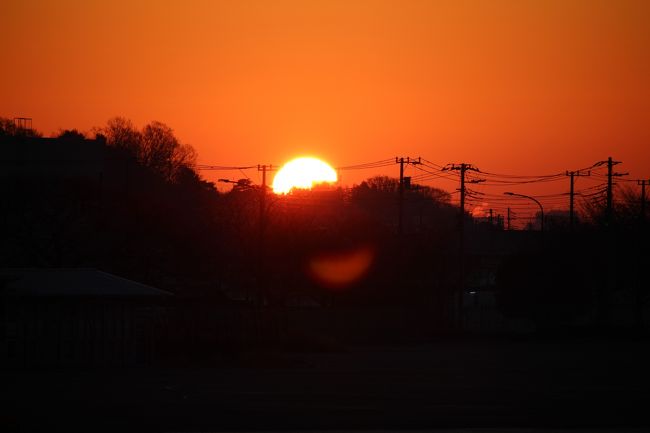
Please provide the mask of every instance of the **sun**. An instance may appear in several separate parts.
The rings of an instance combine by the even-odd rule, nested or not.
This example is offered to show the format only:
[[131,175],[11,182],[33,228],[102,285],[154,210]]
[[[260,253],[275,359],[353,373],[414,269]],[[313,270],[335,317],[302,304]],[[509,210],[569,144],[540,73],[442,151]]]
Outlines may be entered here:
[[284,165],[277,173],[274,178],[272,188],[275,193],[280,194],[285,194],[289,192],[294,188],[303,189],[311,189],[315,184],[322,183],[333,183],[337,181],[337,173],[329,164],[317,158],[309,157],[301,157],[292,160]]

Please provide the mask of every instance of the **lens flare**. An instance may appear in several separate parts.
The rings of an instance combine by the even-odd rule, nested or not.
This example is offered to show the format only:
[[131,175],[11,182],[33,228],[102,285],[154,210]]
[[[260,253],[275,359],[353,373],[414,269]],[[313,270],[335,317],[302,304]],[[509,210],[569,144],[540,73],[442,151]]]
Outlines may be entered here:
[[369,270],[374,260],[375,254],[373,249],[369,247],[364,247],[355,250],[321,255],[315,257],[310,260],[308,264],[309,274],[322,286],[333,289],[342,289],[360,280]]
[[311,189],[315,184],[322,183],[332,183],[337,181],[337,173],[330,165],[319,159],[311,157],[301,157],[293,160],[285,164],[278,172],[274,178],[272,188],[275,193],[281,194],[285,194],[289,192],[294,188],[303,189]]

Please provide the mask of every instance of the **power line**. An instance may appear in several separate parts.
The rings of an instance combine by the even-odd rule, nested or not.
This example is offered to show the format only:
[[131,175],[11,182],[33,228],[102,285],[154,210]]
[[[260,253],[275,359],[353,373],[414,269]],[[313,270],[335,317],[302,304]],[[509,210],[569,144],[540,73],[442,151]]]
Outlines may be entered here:
[[386,160],[381,160],[373,162],[368,163],[364,163],[353,165],[336,167],[336,170],[358,170],[378,168],[389,166],[393,164],[393,159],[384,159]]
[[195,164],[192,168],[203,171],[236,171],[241,170],[252,169],[257,167],[256,165],[246,166],[227,166],[215,165],[199,164]]
[[[461,188],[448,194],[453,198],[459,193],[459,201],[453,200],[460,208],[460,214],[464,215],[466,204],[486,206],[488,202],[493,207],[501,204],[510,204],[513,208],[526,209],[525,205],[511,203],[500,195],[471,190],[466,186],[471,183],[481,183],[481,187],[490,188],[516,185],[539,184],[558,181],[568,176],[572,178],[569,193],[554,193],[536,196],[546,207],[555,208],[565,203],[568,195],[569,218],[572,227],[575,221],[575,200],[577,195],[583,200],[606,201],[605,207],[607,222],[611,225],[612,211],[615,202],[614,195],[615,178],[627,175],[627,173],[614,173],[612,167],[620,163],[609,158],[578,170],[561,173],[553,173],[530,175],[492,172],[479,170],[469,164],[448,164],[444,166],[424,158],[418,158],[418,164],[412,164],[418,173],[406,178],[404,174],[404,166],[401,167],[400,183],[402,188],[408,188],[408,181],[420,183],[435,181],[461,182]],[[204,163],[191,166],[198,171],[238,171],[249,180],[250,176],[244,170],[256,169],[258,165],[238,165],[210,164]],[[379,169],[395,164],[395,159],[387,158],[374,161],[336,167],[339,171]],[[575,189],[575,177],[585,176],[590,185],[580,189]],[[644,189],[646,185],[635,180],[619,179],[625,182],[636,182]],[[405,162],[410,160],[406,157]]]

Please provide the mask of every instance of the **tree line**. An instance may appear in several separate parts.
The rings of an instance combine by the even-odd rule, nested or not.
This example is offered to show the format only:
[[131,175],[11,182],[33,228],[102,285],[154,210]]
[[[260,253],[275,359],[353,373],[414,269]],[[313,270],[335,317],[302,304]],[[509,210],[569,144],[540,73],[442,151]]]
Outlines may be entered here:
[[[286,195],[270,195],[260,208],[261,188],[244,178],[223,194],[196,172],[196,150],[178,139],[171,127],[154,121],[139,129],[128,119],[117,117],[86,135],[76,130],[63,130],[50,140],[52,146],[91,141],[102,146],[106,163],[103,178],[90,182],[86,179],[7,178],[1,185],[3,221],[0,267],[95,267],[156,286],[184,296],[197,296],[227,302],[227,298],[249,299],[262,296],[268,304],[286,305],[297,299],[310,299],[322,305],[436,305],[448,301],[481,265],[478,250],[492,248],[502,230],[464,215],[473,225],[465,255],[459,262],[458,208],[451,204],[449,192],[418,184],[404,191],[404,236],[397,235],[399,179],[379,175],[352,186],[295,191]],[[616,205],[617,227],[603,227],[601,202],[589,202],[580,230],[569,236],[563,224],[550,225],[542,244],[531,233],[514,242],[517,246],[501,261],[495,285],[501,310],[510,316],[524,315],[544,324],[550,316],[572,317],[597,306],[600,289],[641,287],[636,295],[644,303],[647,297],[631,246],[648,235],[638,216],[639,197],[630,190]],[[361,277],[334,291],[313,276],[309,265],[321,257],[346,257],[358,251],[369,251],[373,259]],[[38,131],[17,129],[11,120],[0,119],[0,142],[7,145],[43,139]],[[612,265],[611,284],[603,288],[597,272]],[[463,268],[465,281],[459,282],[459,270]]]

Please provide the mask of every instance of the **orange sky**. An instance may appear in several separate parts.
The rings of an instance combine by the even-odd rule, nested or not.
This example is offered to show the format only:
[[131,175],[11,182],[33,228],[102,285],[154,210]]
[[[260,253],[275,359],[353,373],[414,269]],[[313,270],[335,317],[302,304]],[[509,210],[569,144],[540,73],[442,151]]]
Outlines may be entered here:
[[[139,126],[156,119],[171,125],[179,137],[197,148],[200,163],[235,164],[281,163],[298,154],[319,155],[336,167],[398,156],[421,156],[438,163],[468,161],[487,171],[518,174],[555,172],[582,167],[611,155],[625,163],[619,167],[637,178],[650,176],[650,1],[514,1],[333,1],[128,1],[4,0],[0,17],[1,55],[0,117],[28,116],[34,118],[34,127],[49,135],[61,128],[91,129],[117,114],[130,118]],[[358,182],[366,173],[346,173],[345,182]]]

